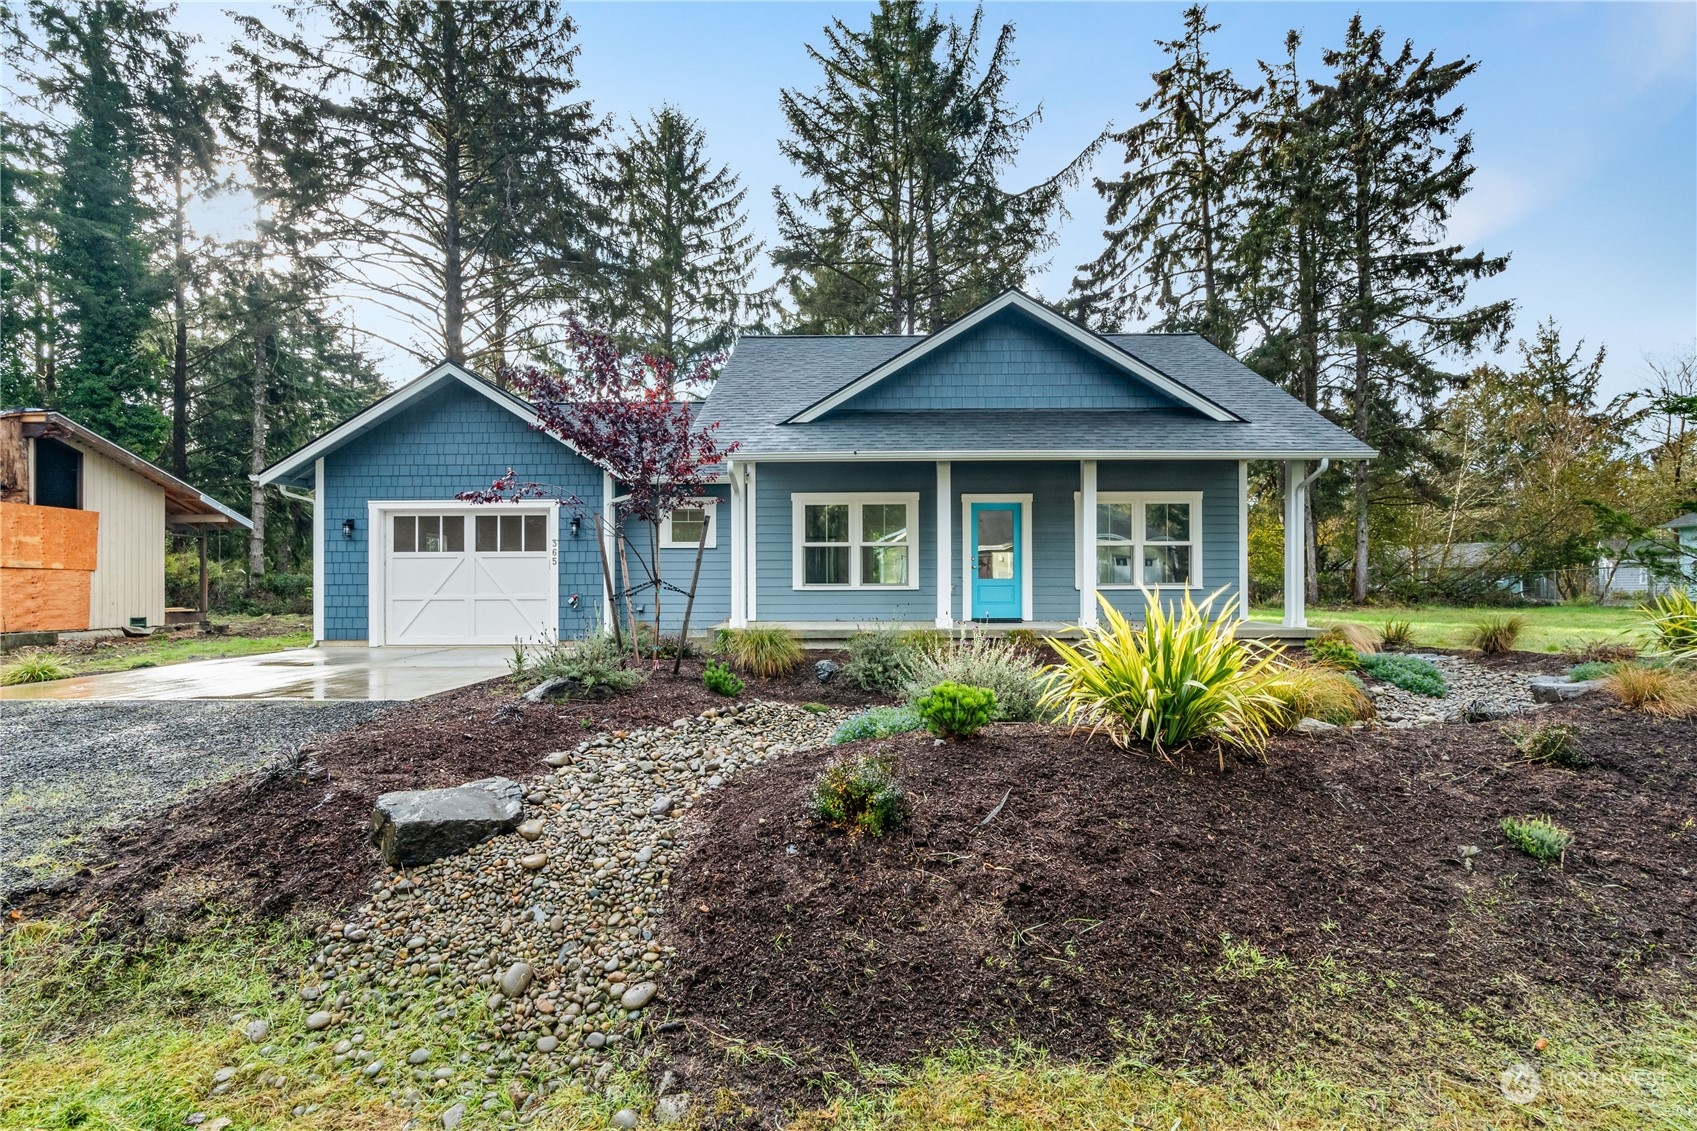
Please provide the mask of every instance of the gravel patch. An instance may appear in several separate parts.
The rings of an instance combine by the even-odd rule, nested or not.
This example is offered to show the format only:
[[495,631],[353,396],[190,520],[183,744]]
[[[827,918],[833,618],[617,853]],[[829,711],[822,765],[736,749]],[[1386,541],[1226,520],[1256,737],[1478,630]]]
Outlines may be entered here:
[[0,856],[0,898],[40,884],[79,864],[80,840],[93,830],[153,815],[205,785],[262,768],[316,740],[347,730],[383,711],[389,704],[377,702],[217,701],[38,702],[8,701],[0,709]]
[[1460,656],[1438,653],[1409,653],[1415,658],[1428,661],[1438,668],[1448,685],[1448,694],[1440,698],[1431,698],[1374,680],[1361,673],[1378,710],[1380,721],[1390,729],[1439,724],[1466,716],[1474,718],[1498,718],[1525,713],[1538,707],[1530,691],[1530,683],[1539,675],[1535,672],[1486,667]]
[[479,1051],[495,1065],[515,1066],[538,1081],[538,1096],[569,1078],[600,1084],[611,1067],[607,1059],[665,996],[669,949],[658,943],[659,916],[676,861],[686,846],[683,820],[697,799],[728,784],[740,770],[826,743],[846,712],[812,712],[784,703],[752,701],[721,706],[663,728],[603,733],[541,758],[543,777],[526,784],[524,824],[463,854],[384,878],[369,902],[321,929],[320,948],[298,990],[310,1013],[304,1022],[310,1039],[332,1041],[336,1066],[381,1077],[404,1107],[453,1101],[494,1109],[508,1100],[485,1091],[486,1074],[472,1067],[431,1068],[388,1061],[361,1047],[368,1034],[351,1026],[353,1011],[398,1017],[422,1003],[474,1027]]

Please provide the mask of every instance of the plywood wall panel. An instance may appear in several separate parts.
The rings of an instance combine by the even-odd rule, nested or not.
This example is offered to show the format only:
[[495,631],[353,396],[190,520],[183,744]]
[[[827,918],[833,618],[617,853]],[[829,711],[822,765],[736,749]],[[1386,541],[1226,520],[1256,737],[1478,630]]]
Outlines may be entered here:
[[96,512],[14,503],[0,503],[0,566],[11,568],[63,569],[91,571],[97,567],[100,517]]
[[90,628],[90,598],[92,573],[84,570],[16,568],[0,567],[0,632],[70,631]]

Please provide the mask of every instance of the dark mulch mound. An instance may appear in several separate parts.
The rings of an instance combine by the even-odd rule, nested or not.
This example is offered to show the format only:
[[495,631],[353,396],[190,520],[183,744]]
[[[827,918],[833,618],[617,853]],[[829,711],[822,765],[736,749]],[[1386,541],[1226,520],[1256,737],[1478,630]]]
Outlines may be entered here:
[[[1697,810],[1697,724],[1652,720],[1588,702],[1539,716],[1574,724],[1597,765],[1578,773],[1519,762],[1498,724],[1284,738],[1263,765],[1242,759],[1177,767],[1043,727],[996,726],[969,743],[938,745],[922,734],[786,759],[747,776],[696,816],[708,825],[674,876],[666,934],[681,950],[668,987],[671,1017],[684,1020],[671,1063],[775,1100],[822,1071],[846,1069],[848,1051],[875,1062],[903,1061],[969,1031],[992,1041],[1016,1036],[1065,1056],[1104,1057],[1116,1051],[1115,1026],[1135,1033],[1146,1018],[1198,1021],[1155,1030],[1156,1055],[1177,1063],[1278,1052],[1292,1018],[1266,979],[1220,976],[1224,937],[1299,964],[1322,957],[1446,1004],[1512,1004],[1541,986],[1620,999],[1664,978],[1697,955]],[[872,841],[817,828],[804,801],[819,770],[835,757],[890,748],[916,805],[909,830]],[[1559,871],[1506,848],[1497,825],[1505,815],[1548,814],[1575,833],[1575,846]],[[795,1058],[721,1058],[727,1038]],[[1461,846],[1479,846],[1472,872],[1460,866]],[[985,828],[980,824],[1010,789],[1006,808]]]
[[[595,700],[557,700],[541,705],[524,704],[508,681],[498,680],[402,705],[351,731],[304,750],[298,767],[210,787],[160,816],[103,833],[92,854],[97,862],[76,875],[16,901],[30,915],[103,912],[107,929],[171,930],[179,916],[191,916],[206,902],[244,908],[264,917],[341,908],[362,898],[368,883],[384,866],[364,840],[373,800],[386,791],[450,786],[494,774],[522,779],[536,775],[542,755],[574,745],[589,732],[658,726],[727,701],[701,686],[701,661],[689,660],[680,676],[671,676],[669,662],[630,694]],[[749,681],[744,697],[841,704],[867,703],[870,697],[841,684],[821,687],[812,676],[812,661],[787,678]]]

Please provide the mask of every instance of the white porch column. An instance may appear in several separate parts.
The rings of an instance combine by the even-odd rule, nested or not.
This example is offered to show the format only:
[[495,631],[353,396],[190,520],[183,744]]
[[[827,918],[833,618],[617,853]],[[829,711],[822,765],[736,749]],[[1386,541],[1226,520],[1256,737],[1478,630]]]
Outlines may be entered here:
[[731,499],[730,509],[733,525],[731,533],[731,598],[730,627],[735,628],[747,627],[745,538],[747,527],[747,515],[745,507],[744,469],[739,461],[731,460],[729,464]]
[[1284,627],[1306,628],[1305,607],[1305,525],[1306,461],[1286,461],[1285,466],[1284,561]]
[[617,542],[615,536],[615,526],[617,519],[617,509],[614,501],[615,483],[610,473],[604,472],[602,478],[603,504],[600,524],[604,558],[607,568],[603,576],[604,586],[604,598],[602,612],[603,631],[611,634],[617,616],[616,607],[615,580],[618,576],[617,565]]
[[[314,462],[314,485],[312,563],[313,578],[312,617],[312,632],[314,646],[325,640],[325,559],[326,543],[324,525],[328,521],[325,498],[324,460],[321,456]],[[201,535],[202,565],[204,558],[206,533],[203,527]],[[202,615],[210,617],[210,609],[205,609]]]
[[953,588],[952,539],[952,465],[950,461],[936,461],[937,493],[936,534],[936,568],[937,608],[935,626],[941,629],[952,629]]
[[744,511],[746,515],[745,555],[746,575],[744,586],[745,598],[745,618],[748,623],[757,623],[758,570],[757,555],[758,544],[757,527],[758,504],[757,499],[757,464],[749,462],[744,465]]
[[1080,527],[1078,544],[1080,585],[1080,605],[1079,622],[1081,627],[1095,627],[1098,621],[1097,606],[1097,461],[1083,459],[1080,463]]

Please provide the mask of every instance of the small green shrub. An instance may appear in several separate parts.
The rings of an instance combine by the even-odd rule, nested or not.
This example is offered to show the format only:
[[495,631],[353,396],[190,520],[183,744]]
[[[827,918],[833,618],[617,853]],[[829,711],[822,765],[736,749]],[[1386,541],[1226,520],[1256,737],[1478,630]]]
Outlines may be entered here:
[[1016,642],[969,631],[953,638],[942,636],[942,643],[916,655],[912,669],[901,693],[905,700],[912,703],[932,688],[945,682],[990,689],[996,696],[995,721],[1030,722],[1040,718],[1041,674],[1032,653],[1020,647]]
[[1564,649],[1564,655],[1577,664],[1590,662],[1611,663],[1630,661],[1638,657],[1639,649],[1633,645],[1595,638],[1572,641]]
[[994,716],[997,695],[991,689],[944,682],[928,690],[915,701],[914,707],[930,733],[946,738],[969,738],[990,722]]
[[1504,731],[1521,755],[1528,761],[1558,765],[1572,769],[1582,768],[1590,764],[1590,760],[1578,745],[1576,729],[1565,724],[1523,724]]
[[887,737],[924,729],[926,725],[912,706],[895,707],[876,707],[860,713],[843,722],[830,740],[832,744],[839,745],[863,739]]
[[1447,683],[1438,668],[1428,661],[1403,654],[1375,654],[1360,657],[1362,669],[1375,678],[1410,692],[1433,698],[1440,698],[1448,694]]
[[1411,620],[1385,620],[1380,628],[1379,635],[1381,647],[1407,647],[1413,643],[1414,629]]
[[887,753],[863,758],[853,763],[839,763],[828,768],[815,785],[813,796],[813,806],[816,816],[827,825],[878,836],[899,828],[906,822],[909,812],[907,799],[900,783],[895,776],[893,759]]
[[42,652],[25,652],[0,669],[0,684],[9,686],[52,681],[70,677],[75,673],[55,656]]
[[800,646],[793,632],[780,626],[755,626],[750,628],[721,630],[716,640],[717,647],[740,669],[761,678],[772,678],[788,675],[799,666],[803,658]]
[[1308,645],[1309,657],[1314,664],[1340,671],[1351,671],[1360,669],[1363,664],[1363,656],[1348,643],[1338,638],[1322,636],[1311,641]]
[[1335,622],[1325,627],[1316,639],[1340,641],[1359,653],[1365,654],[1377,651],[1379,642],[1378,634],[1369,626],[1352,622]]
[[704,686],[709,690],[717,694],[728,697],[735,697],[745,689],[745,683],[727,665],[713,661],[708,661],[703,670],[702,678]]
[[1509,844],[1540,862],[1553,863],[1562,861],[1571,842],[1571,834],[1545,817],[1519,818],[1509,817],[1501,821],[1501,828]]
[[628,691],[641,684],[645,678],[645,673],[624,667],[624,653],[610,633],[603,632],[577,639],[567,639],[515,648],[515,657],[509,661],[514,676],[539,681],[557,677],[565,679],[577,695],[596,696]]
[[841,675],[850,685],[865,691],[891,695],[896,694],[911,676],[919,650],[897,629],[883,628],[872,632],[856,634],[847,641],[847,658]]
[[1577,664],[1568,670],[1568,678],[1576,682],[1600,679],[1612,674],[1624,665],[1618,662],[1592,661],[1588,661]]
[[1491,616],[1475,624],[1470,630],[1469,639],[1471,646],[1486,654],[1498,654],[1511,651],[1528,625],[1527,617],[1518,615]]
[[1655,644],[1656,650],[1673,663],[1697,662],[1697,602],[1684,590],[1669,590],[1641,608],[1646,618],[1648,631]]

